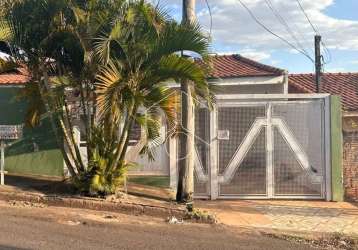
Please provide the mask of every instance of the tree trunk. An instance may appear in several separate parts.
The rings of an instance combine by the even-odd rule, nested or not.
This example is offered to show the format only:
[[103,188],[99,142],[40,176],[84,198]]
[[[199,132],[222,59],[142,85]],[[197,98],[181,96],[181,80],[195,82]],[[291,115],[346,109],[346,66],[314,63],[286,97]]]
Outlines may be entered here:
[[[44,87],[40,86],[40,91],[41,97],[45,104],[45,107],[46,111],[49,115],[50,123],[54,132],[56,141],[62,154],[64,158],[64,160],[72,178],[77,179],[78,179],[78,177],[67,154],[65,150],[64,143],[61,139],[61,138],[57,131],[58,127],[54,117],[53,116],[54,111],[53,113],[51,102],[48,97],[50,88],[49,82],[49,78],[46,70],[44,66],[42,64],[40,67],[40,72],[42,73],[43,77],[43,81]],[[43,89],[45,89],[46,93],[44,93]],[[36,78],[39,79],[39,77]]]
[[132,106],[128,108],[123,128],[121,130],[120,138],[115,154],[115,158],[112,164],[111,169],[112,169],[121,161],[122,161],[126,152],[129,136],[129,132],[130,132],[133,120],[133,117],[137,110],[137,108],[132,105]]

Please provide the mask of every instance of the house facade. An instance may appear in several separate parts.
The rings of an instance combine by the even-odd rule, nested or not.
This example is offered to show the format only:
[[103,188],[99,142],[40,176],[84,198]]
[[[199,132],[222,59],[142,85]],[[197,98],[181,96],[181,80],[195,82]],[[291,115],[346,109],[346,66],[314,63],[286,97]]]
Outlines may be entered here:
[[[9,173],[13,173],[37,175],[63,176],[63,159],[61,153],[56,144],[52,130],[48,120],[45,119],[41,121],[39,126],[35,128],[30,128],[26,126],[23,129],[23,137],[15,141],[7,141],[7,145],[5,152],[5,168]],[[0,125],[20,125],[24,124],[26,117],[26,111],[29,104],[25,101],[18,98],[29,79],[27,72],[23,68],[15,71],[4,74],[0,74]]]
[[[334,128],[331,118],[340,115],[332,116],[331,110],[335,110],[336,100],[327,94],[289,95],[288,73],[284,70],[262,64],[239,55],[213,55],[208,66],[212,69],[207,81],[215,88],[216,103],[211,109],[204,103],[199,102],[196,108],[195,151],[195,197],[214,199],[243,198],[266,199],[313,199],[340,200],[340,164],[335,164],[333,150],[340,142],[331,136]],[[45,119],[39,128],[24,131],[24,138],[9,148],[6,161],[6,169],[11,172],[52,175],[66,175],[66,167]],[[163,142],[156,150],[155,161],[150,161],[144,156],[138,156],[141,149],[140,128],[131,136],[131,145],[126,156],[128,160],[139,162],[139,167],[130,169],[128,174],[139,175],[160,175],[169,176],[171,186],[176,187],[178,175],[178,138],[171,135],[164,124],[161,129]],[[14,93],[8,95],[13,98],[25,85],[26,78],[22,83],[11,80],[3,83],[4,94],[6,88],[13,89]],[[23,122],[26,102],[19,103],[23,106],[16,124]],[[82,139],[80,126],[75,131],[80,146],[87,144]],[[6,99],[4,109],[12,110],[12,103]],[[170,87],[179,88],[177,83],[168,83]],[[0,75],[5,79],[10,76]],[[85,153],[85,146],[80,149]],[[15,148],[23,148],[22,152]],[[14,75],[21,75],[20,71]],[[45,138],[49,144],[44,143]]]
[[[259,63],[238,55],[227,55],[225,56],[212,56],[211,61],[211,74],[208,80],[210,84],[215,86],[216,101],[214,109],[210,111],[205,105],[198,105],[196,109],[195,160],[195,183],[194,188],[195,196],[200,198],[221,199],[243,198],[248,199],[280,199],[284,198],[340,200],[341,164],[331,154],[337,144],[341,144],[339,138],[330,138],[336,126],[330,126],[332,117],[330,111],[336,109],[334,105],[340,104],[338,99],[331,100],[330,95],[325,94],[315,95],[288,95],[288,76],[286,71]],[[176,186],[178,171],[178,142],[176,138],[168,137],[161,150],[163,158],[158,158],[151,164],[157,164],[158,168],[162,170],[163,175],[169,174],[172,188]],[[142,167],[131,173],[139,174],[151,172],[147,159],[141,161]],[[180,85],[173,84],[173,88]],[[169,172],[167,165],[169,160]]]

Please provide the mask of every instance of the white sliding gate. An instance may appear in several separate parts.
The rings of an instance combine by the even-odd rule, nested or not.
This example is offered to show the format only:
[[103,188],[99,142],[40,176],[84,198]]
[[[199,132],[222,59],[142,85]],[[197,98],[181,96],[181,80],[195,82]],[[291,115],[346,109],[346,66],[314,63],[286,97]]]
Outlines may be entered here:
[[195,172],[195,197],[228,198],[286,198],[309,199],[330,199],[330,194],[329,105],[329,96],[324,94],[317,95],[255,95],[250,97],[238,95],[219,95],[214,109],[210,111],[206,108],[198,108],[196,116],[196,149]]

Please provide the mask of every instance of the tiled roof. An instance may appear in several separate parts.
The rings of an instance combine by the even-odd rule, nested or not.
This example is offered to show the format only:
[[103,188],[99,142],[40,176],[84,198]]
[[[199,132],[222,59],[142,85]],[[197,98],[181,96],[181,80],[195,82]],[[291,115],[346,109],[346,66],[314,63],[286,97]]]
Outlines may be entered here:
[[230,78],[241,77],[264,76],[278,76],[283,74],[284,70],[266,65],[252,60],[244,57],[240,55],[235,54],[233,55],[219,55],[211,56],[209,62],[209,66],[210,70],[209,77],[212,78]]
[[[284,70],[266,65],[252,60],[244,57],[240,55],[234,54],[236,55],[219,55],[211,56],[210,58],[208,67],[210,68],[209,72],[209,78],[230,78],[243,77],[266,76],[279,76],[283,74]],[[21,85],[26,83],[29,79],[27,75],[22,73],[18,74],[14,73],[8,74],[0,74],[0,85],[8,84]],[[198,62],[203,65],[201,61]]]
[[[324,73],[321,80],[320,93],[329,93],[333,95],[341,95],[343,109],[347,111],[358,111],[358,73]],[[290,74],[288,82],[289,82],[289,92],[315,93],[315,78],[314,74]]]
[[10,73],[0,74],[0,85],[23,85],[27,83],[28,82],[30,78],[26,69],[20,69],[19,68],[18,73],[12,72],[14,73]]

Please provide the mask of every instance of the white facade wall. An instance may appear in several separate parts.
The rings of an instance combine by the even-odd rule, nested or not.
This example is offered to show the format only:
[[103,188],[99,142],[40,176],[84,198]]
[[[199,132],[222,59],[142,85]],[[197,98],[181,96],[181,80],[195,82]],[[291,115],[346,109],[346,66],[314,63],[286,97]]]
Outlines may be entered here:
[[[287,94],[287,76],[284,75],[280,76],[247,77],[235,78],[230,78],[210,81],[210,84],[216,85],[216,94]],[[161,175],[170,176],[177,175],[177,161],[176,157],[177,153],[177,145],[176,138],[172,138],[168,137],[163,145],[158,148],[155,161],[150,161],[145,157],[137,157],[139,166],[129,171],[129,174],[136,175]],[[171,187],[176,185],[175,179],[171,178]],[[179,85],[174,83],[169,85],[175,88],[179,87]],[[163,124],[162,133],[166,134],[165,127]]]

